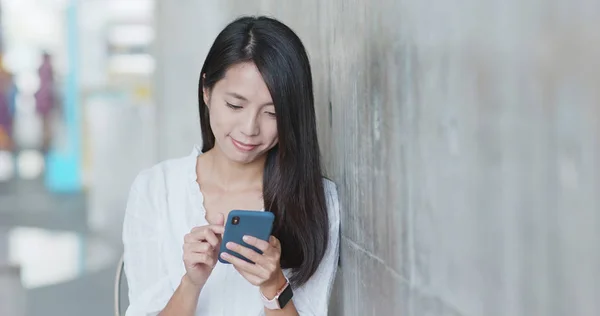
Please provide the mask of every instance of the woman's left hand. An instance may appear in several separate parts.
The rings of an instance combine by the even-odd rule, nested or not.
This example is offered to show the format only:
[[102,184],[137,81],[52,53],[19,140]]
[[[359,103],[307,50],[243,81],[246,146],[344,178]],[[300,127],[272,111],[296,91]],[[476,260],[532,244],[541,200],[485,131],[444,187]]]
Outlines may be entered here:
[[241,275],[253,285],[261,287],[261,290],[266,289],[277,289],[286,281],[280,266],[281,249],[281,245],[277,237],[271,236],[269,242],[250,236],[244,236],[244,242],[261,250],[263,255],[247,247],[231,242],[227,243],[226,246],[229,250],[236,252],[254,262],[253,264],[223,252],[221,257],[231,263]]

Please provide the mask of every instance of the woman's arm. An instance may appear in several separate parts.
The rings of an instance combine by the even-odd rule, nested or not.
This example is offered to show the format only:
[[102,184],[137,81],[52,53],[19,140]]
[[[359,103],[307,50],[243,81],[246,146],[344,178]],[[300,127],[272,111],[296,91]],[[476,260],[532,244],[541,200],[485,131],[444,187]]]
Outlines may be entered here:
[[191,232],[185,235],[184,240],[183,253],[183,259],[186,270],[186,274],[182,278],[181,282],[177,289],[160,315],[165,316],[191,316],[195,314],[200,293],[217,262],[217,254],[220,243],[220,237],[224,232],[223,221],[224,221],[222,214],[215,225],[207,225],[193,228]]
[[327,202],[329,221],[329,239],[327,249],[325,255],[316,272],[305,284],[298,288],[294,288],[294,292],[293,301],[299,315],[306,316],[312,315],[316,316],[328,314],[328,306],[332,288],[336,275],[338,265],[340,237],[339,233],[340,229],[340,210],[338,194],[335,184],[329,180],[325,180],[324,184],[325,194]]
[[[340,227],[339,202],[335,185],[330,181],[325,181],[325,190],[328,208],[329,230],[329,239],[326,252],[315,274],[303,285],[297,289],[293,289],[294,293],[292,300],[288,302],[282,310],[271,310],[265,307],[264,311],[266,316],[317,315],[327,315],[329,299],[336,273],[339,255],[339,231]],[[268,299],[272,299],[283,286],[286,281],[280,265],[281,245],[278,239],[272,235],[268,242],[249,236],[244,236],[244,242],[261,250],[262,255],[249,248],[230,242],[225,246],[230,250],[234,251],[251,260],[254,264],[242,260],[225,252],[221,254],[222,258],[230,262],[241,275],[252,284],[259,287],[263,295]]]
[[[336,274],[339,255],[339,238],[340,220],[339,201],[336,187],[333,182],[326,180],[324,186],[328,210],[329,224],[329,240],[327,249],[324,257],[315,274],[302,286],[294,290],[294,296],[282,310],[270,310],[265,307],[265,316],[285,316],[298,315],[305,316],[327,315],[329,299],[332,287]],[[286,282],[285,276],[281,272],[278,283],[261,287],[261,292],[269,299],[273,298]]]
[[[284,286],[287,281],[284,276],[283,271],[281,271],[277,281],[270,285],[269,284],[261,286],[260,289],[261,293],[268,299],[273,299],[279,290]],[[298,311],[294,305],[293,300],[290,300],[283,309],[279,310],[272,310],[265,308],[265,316],[295,316],[299,315]]]
[[169,301],[166,307],[160,312],[159,316],[191,316],[195,315],[199,296],[201,291],[201,287],[193,284],[186,274],[182,278],[181,282],[177,289]]
[[[248,244],[262,251],[262,255],[252,249],[229,241],[226,246],[228,249],[238,253],[254,262],[250,263],[246,261],[225,252],[221,253],[221,257],[231,263],[234,267],[247,281],[256,286],[258,286],[262,294],[268,299],[273,299],[279,290],[284,286],[287,281],[280,266],[281,245],[279,240],[275,237],[271,236],[268,242],[251,236],[244,236],[244,241]],[[283,309],[279,310],[270,310],[265,307],[265,312],[266,316],[286,316],[299,315],[292,301],[289,301]]]
[[[186,272],[182,278],[181,274],[175,275],[167,269],[162,244],[168,234],[165,230],[164,220],[165,214],[160,212],[166,207],[160,197],[164,195],[164,188],[154,185],[164,185],[164,181],[160,181],[161,175],[154,175],[149,171],[144,171],[136,179],[132,187],[128,201],[123,231],[125,270],[129,286],[129,293],[130,305],[127,311],[126,316],[174,315],[191,316],[195,314],[200,293],[217,262],[217,252],[224,229],[222,216],[214,225],[207,225],[193,228],[184,238],[183,253],[183,261]],[[181,279],[178,286],[170,280]],[[153,178],[159,178],[156,182]]]
[[[164,227],[161,223],[164,216],[161,212],[165,206],[161,204],[160,197],[164,191],[162,187],[154,187],[165,182],[153,179],[161,176],[154,174],[152,170],[146,170],[137,176],[130,191],[126,209],[123,230],[123,235],[125,270],[129,287],[129,299],[130,303],[125,316],[144,316],[157,315],[168,316],[172,315],[191,316],[195,314],[200,292],[204,283],[193,278],[186,273],[181,279],[179,286],[175,289],[171,280],[179,276],[170,275],[165,263],[162,248],[162,243],[165,238]],[[188,256],[196,263],[202,260],[193,254]],[[189,238],[191,243],[197,233],[190,234]],[[189,250],[195,250],[193,246]]]

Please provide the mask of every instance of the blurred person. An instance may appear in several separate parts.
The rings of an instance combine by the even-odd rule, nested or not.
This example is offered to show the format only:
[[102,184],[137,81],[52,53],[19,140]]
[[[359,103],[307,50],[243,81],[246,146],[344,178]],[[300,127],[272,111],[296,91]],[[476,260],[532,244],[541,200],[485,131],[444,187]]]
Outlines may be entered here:
[[38,74],[40,81],[40,86],[38,90],[35,94],[36,111],[42,121],[43,134],[42,147],[42,152],[47,153],[51,144],[53,131],[53,110],[55,110],[56,105],[56,101],[54,80],[54,76],[51,55],[45,51],[42,56],[42,63],[38,70]]
[[[128,201],[123,230],[125,270],[129,286],[129,301],[128,316],[147,315],[177,316],[194,315],[326,315],[339,255],[339,203],[335,184],[323,177],[316,128],[311,68],[302,42],[290,28],[274,19],[263,17],[242,17],[232,22],[221,31],[210,49],[200,74],[198,97],[203,146],[194,148],[190,156],[165,161],[140,173],[133,182]],[[224,232],[224,220],[232,209],[271,211],[275,216],[272,236],[268,242],[250,236],[245,242],[261,250],[262,254],[240,245],[228,243],[226,247],[252,260],[253,264],[232,256],[221,255],[229,264],[218,263],[220,241]],[[284,292],[292,299],[277,299],[278,294]]]
[[0,55],[0,150],[5,150],[9,151],[13,149],[14,145],[14,141],[12,137],[13,133],[13,126],[16,109],[16,94],[17,90],[13,75],[4,68],[2,57]]

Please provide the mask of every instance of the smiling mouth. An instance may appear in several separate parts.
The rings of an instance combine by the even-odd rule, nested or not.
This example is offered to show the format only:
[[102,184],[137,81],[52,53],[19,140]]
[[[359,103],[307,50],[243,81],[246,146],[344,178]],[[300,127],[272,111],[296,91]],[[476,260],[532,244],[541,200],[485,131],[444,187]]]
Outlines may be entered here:
[[232,142],[236,148],[240,149],[239,150],[247,152],[250,151],[254,150],[259,145],[248,144],[240,142],[232,138],[231,137]]

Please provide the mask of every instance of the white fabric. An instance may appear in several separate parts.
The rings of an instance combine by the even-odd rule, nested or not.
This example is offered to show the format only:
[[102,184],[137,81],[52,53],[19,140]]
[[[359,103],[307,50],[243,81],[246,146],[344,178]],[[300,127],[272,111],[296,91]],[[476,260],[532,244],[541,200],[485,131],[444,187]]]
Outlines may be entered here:
[[[125,316],[157,315],[165,306],[178,286],[185,271],[182,259],[183,236],[196,226],[207,225],[202,194],[196,180],[196,158],[202,153],[196,145],[191,155],[183,158],[168,160],[141,172],[136,178],[131,189],[124,220],[123,235],[125,268],[129,289],[130,304]],[[225,315],[229,316],[246,315],[264,315],[263,305],[259,289],[248,282],[230,265],[218,262],[200,295],[196,315]],[[324,184],[330,224],[329,243],[324,257],[316,273],[302,286],[294,289],[293,301],[300,315],[327,315],[328,303],[337,268],[339,252],[339,236],[340,214],[337,191],[334,183],[324,179]],[[291,272],[286,270],[284,274],[289,277]]]

